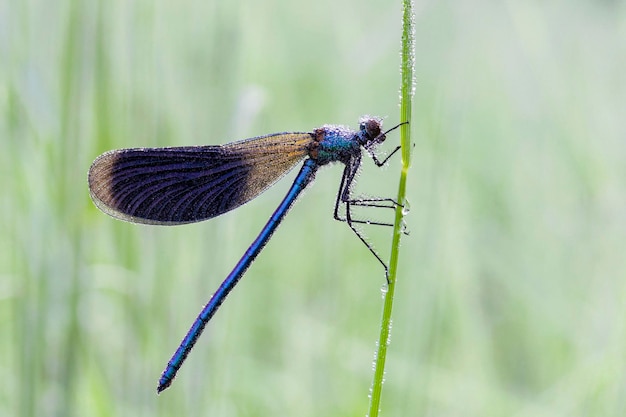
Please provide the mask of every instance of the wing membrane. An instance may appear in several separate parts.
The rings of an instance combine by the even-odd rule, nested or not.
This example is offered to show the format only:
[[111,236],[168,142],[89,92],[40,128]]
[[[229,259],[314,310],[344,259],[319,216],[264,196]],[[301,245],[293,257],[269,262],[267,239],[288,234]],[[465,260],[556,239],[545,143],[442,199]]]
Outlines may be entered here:
[[307,155],[307,146],[313,138],[310,133],[280,133],[236,142],[221,146],[200,146],[161,148],[139,148],[110,151],[96,158],[89,171],[89,189],[94,203],[104,212],[116,218],[137,223],[171,225],[202,221],[220,215],[253,199],[283,176]]

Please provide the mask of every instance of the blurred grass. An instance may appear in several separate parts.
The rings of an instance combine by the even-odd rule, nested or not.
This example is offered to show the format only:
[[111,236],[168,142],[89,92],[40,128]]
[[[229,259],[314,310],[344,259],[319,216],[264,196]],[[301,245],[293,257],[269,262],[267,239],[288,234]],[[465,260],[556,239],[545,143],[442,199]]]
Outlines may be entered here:
[[[112,147],[213,144],[276,131],[309,130],[327,122],[355,125],[362,114],[387,115],[387,126],[398,122],[400,5],[386,1],[256,2],[44,2],[0,3],[0,170],[3,179],[0,209],[0,415],[22,416],[191,415],[362,415],[366,407],[384,278],[376,263],[346,227],[331,220],[340,167],[324,169],[201,338],[172,388],[158,398],[154,393],[159,373],[198,311],[259,230],[290,183],[289,178],[245,207],[214,221],[173,228],[144,227],[118,222],[100,213],[89,201],[85,175],[93,158]],[[498,4],[466,1],[417,4],[416,98],[411,126],[415,143],[409,189],[411,234],[403,243],[383,406],[384,415],[545,416],[619,416],[625,414],[626,295],[626,123],[623,118],[626,89],[625,5],[621,2],[523,2]],[[399,160],[381,173],[366,162],[358,190],[375,196],[395,193]],[[366,230],[381,252],[388,247],[388,230]]]

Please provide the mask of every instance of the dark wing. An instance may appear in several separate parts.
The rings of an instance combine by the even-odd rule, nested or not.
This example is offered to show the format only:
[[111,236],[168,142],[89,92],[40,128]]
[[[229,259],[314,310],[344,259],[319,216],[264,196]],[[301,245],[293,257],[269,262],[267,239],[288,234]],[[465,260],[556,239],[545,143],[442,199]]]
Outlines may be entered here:
[[313,138],[310,133],[280,133],[231,143],[223,146],[201,146],[158,148],[142,148],[115,150],[103,154],[94,161],[89,171],[88,179],[91,197],[98,208],[115,218],[135,223],[171,225],[202,221],[219,215],[235,208],[254,198],[283,176],[307,155],[308,145]]

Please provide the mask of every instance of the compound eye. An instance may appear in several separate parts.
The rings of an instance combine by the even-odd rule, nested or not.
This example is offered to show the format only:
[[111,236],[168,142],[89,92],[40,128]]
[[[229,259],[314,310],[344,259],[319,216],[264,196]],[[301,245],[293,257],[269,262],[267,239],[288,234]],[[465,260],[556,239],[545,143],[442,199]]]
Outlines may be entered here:
[[381,125],[379,121],[375,119],[368,119],[361,124],[364,128],[368,136],[373,139],[378,137],[380,135],[381,131]]

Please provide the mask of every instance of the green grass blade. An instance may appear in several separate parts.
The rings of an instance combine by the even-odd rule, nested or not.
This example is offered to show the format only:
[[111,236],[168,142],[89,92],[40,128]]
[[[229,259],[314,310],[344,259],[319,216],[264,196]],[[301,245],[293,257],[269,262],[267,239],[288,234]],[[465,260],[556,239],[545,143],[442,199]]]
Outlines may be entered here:
[[[368,416],[375,417],[379,414],[386,359],[387,349],[391,328],[391,317],[396,280],[399,254],[400,239],[402,235],[406,203],[406,184],[408,169],[410,165],[410,125],[406,124],[401,127],[402,166],[400,176],[397,200],[400,205],[396,208],[389,268],[389,283],[384,296],[384,305],[376,356],[373,382]],[[411,120],[411,103],[414,85],[413,78],[414,56],[414,22],[413,5],[411,0],[403,0],[403,15],[401,81],[401,101],[400,105],[401,113],[400,122],[407,122]]]

